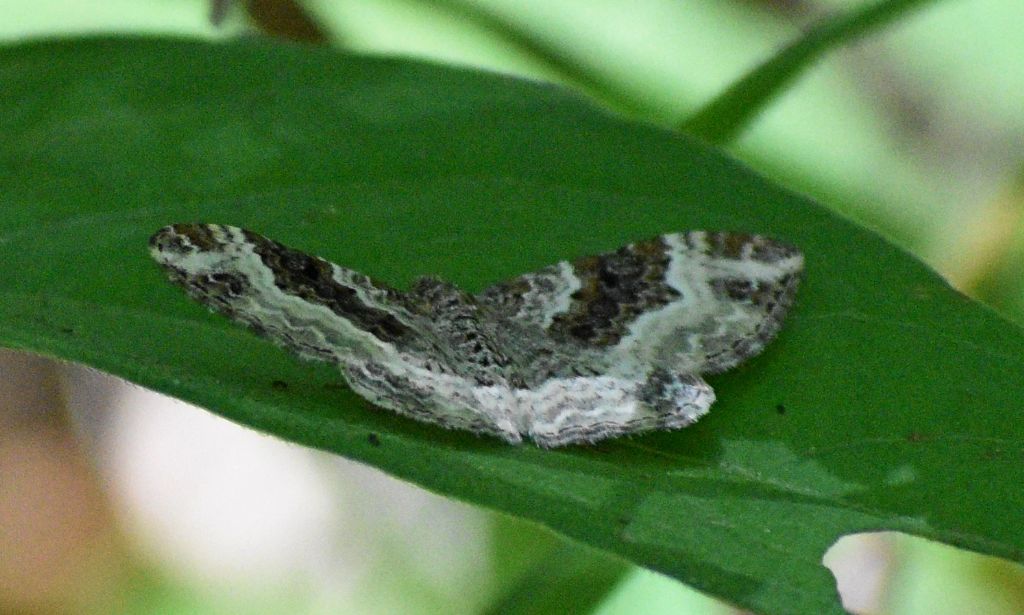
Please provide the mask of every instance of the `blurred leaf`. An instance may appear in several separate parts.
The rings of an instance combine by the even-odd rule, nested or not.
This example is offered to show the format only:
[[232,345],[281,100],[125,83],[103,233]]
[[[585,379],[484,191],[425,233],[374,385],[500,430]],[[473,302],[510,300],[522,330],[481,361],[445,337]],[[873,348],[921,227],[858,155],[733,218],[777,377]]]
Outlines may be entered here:
[[882,0],[868,3],[843,15],[824,21],[730,86],[722,93],[696,112],[684,122],[680,129],[716,144],[727,143],[741,132],[780,94],[805,70],[835,48],[872,33],[934,0]]
[[506,592],[504,596],[484,612],[490,615],[536,615],[592,612],[618,584],[631,567],[623,561],[599,551],[566,542],[552,550],[547,556],[538,559],[536,565],[523,576],[518,584]]
[[[1024,507],[1024,422],[1019,385],[1024,375],[1024,334],[954,291],[917,261],[873,235],[692,140],[611,116],[550,85],[402,60],[348,57],[323,49],[250,42],[219,45],[170,40],[102,39],[28,44],[0,50],[0,202],[0,344],[84,363],[206,407],[244,425],[368,463],[429,489],[530,520],[761,613],[841,613],[822,555],[839,535],[881,529],[902,531],[1009,558],[1024,560],[1020,512]],[[699,228],[763,232],[802,247],[808,274],[786,328],[766,353],[733,372],[710,379],[720,398],[709,417],[685,430],[549,451],[440,429],[377,410],[349,391],[333,368],[303,363],[187,299],[149,259],[145,241],[161,225],[191,220],[242,225],[402,287],[419,274],[436,273],[472,290],[564,258],[598,252],[662,232]]]
[[545,70],[559,81],[587,92],[623,113],[638,116],[649,114],[644,104],[622,90],[622,84],[616,79],[608,76],[577,50],[567,47],[564,41],[554,40],[536,31],[500,9],[468,0],[430,0],[423,3],[431,9],[447,13],[461,22],[481,29],[499,38],[503,44]]
[[245,8],[248,15],[255,25],[264,32],[272,36],[288,40],[316,43],[323,43],[328,40],[328,36],[317,22],[302,5],[294,0],[245,0]]

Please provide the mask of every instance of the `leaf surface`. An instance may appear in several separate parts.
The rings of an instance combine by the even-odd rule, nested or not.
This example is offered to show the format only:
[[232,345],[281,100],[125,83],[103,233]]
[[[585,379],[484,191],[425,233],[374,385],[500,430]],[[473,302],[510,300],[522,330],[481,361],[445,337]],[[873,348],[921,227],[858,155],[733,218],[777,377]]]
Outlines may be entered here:
[[[87,364],[207,408],[240,424],[359,460],[431,490],[530,520],[761,613],[841,613],[832,577],[819,560],[840,534],[890,528],[1023,561],[1024,427],[1020,389],[1024,374],[1024,335],[986,308],[959,296],[913,257],[694,140],[613,117],[550,85],[402,60],[351,57],[320,49],[249,42],[220,45],[161,39],[91,39],[35,43],[0,49],[0,324],[0,344]],[[301,362],[187,299],[147,257],[147,237],[160,226],[177,222],[216,222],[242,226],[402,287],[422,273],[444,276],[471,291],[564,258],[596,253],[663,232],[700,228],[761,232],[801,247],[807,257],[807,273],[787,325],[766,352],[738,369],[710,379],[720,398],[707,418],[684,430],[549,451],[443,430],[375,409],[348,390],[332,367]]]

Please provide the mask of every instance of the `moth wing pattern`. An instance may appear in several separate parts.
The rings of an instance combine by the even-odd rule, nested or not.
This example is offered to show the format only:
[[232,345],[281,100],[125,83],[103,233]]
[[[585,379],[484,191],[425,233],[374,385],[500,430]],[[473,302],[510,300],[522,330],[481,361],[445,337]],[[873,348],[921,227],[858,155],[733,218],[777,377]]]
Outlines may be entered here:
[[616,251],[558,263],[492,286],[479,293],[478,299],[502,316],[541,330],[557,345],[579,348],[580,359],[594,364],[594,369],[617,369],[640,374],[655,365],[686,374],[710,374],[722,372],[759,353],[773,339],[793,301],[803,269],[803,256],[797,249],[763,236],[739,233],[694,231],[686,233],[669,234],[624,246]]
[[163,228],[150,239],[150,252],[172,280],[202,304],[241,323],[301,357],[336,364],[353,390],[377,405],[435,425],[497,436],[513,444],[527,437],[546,448],[653,430],[686,427],[708,412],[716,394],[700,375],[721,372],[760,352],[775,335],[792,301],[803,269],[803,256],[797,249],[755,234],[693,232],[663,235],[599,255],[560,262],[470,295],[449,282],[426,276],[404,293],[357,272],[290,248],[251,231],[225,225],[179,224]]
[[637,434],[649,431],[678,429],[692,424],[708,412],[716,397],[712,388],[697,375],[675,374],[657,368],[643,377],[615,375],[582,376],[550,379],[534,389],[522,392],[520,403],[530,409],[526,434],[541,447],[549,448],[586,442],[591,443],[628,434]]
[[505,417],[489,415],[457,375],[430,368],[432,354],[444,340],[438,340],[430,319],[411,308],[408,296],[360,273],[285,246],[256,233],[232,226],[205,224],[175,224],[161,229],[150,238],[150,252],[172,281],[186,290],[193,299],[303,358],[336,364],[354,390],[377,405],[420,420],[496,435],[514,443],[522,440]]
[[340,349],[367,357],[387,352],[387,344],[408,344],[418,335],[414,316],[400,309],[400,292],[373,281],[363,274],[289,248],[255,233],[232,226],[199,224],[177,224],[162,228],[150,238],[150,254],[163,268],[173,282],[185,289],[190,296],[210,309],[248,326],[258,334],[307,359],[335,361]]

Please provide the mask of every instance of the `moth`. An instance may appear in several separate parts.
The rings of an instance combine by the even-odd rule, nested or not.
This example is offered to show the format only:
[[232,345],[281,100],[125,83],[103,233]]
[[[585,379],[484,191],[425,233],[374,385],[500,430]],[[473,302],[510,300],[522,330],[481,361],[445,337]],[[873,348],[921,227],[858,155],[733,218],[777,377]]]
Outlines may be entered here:
[[798,286],[805,262],[798,249],[759,235],[697,231],[663,235],[599,255],[560,262],[511,279],[472,295],[437,277],[420,277],[408,291],[398,290],[364,275],[238,227],[209,224],[176,224],[161,229],[150,238],[150,252],[172,281],[203,305],[238,322],[302,358],[335,364],[353,390],[378,406],[421,421],[493,436],[517,445],[527,437],[542,448],[592,442],[621,435],[686,427],[707,413],[716,395],[701,375],[720,373],[761,352],[778,332]]

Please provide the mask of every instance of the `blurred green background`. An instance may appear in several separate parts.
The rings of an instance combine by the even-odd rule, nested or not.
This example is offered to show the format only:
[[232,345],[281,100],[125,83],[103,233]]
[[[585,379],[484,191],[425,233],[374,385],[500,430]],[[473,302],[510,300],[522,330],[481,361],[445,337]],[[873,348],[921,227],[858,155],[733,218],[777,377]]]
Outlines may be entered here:
[[[272,440],[90,371],[2,352],[0,394],[0,612],[325,613],[475,613],[492,606],[533,562],[561,549],[561,541],[540,528],[439,498],[363,467]],[[830,53],[803,75],[726,149],[754,168],[887,236],[934,267],[956,287],[1019,323],[1024,321],[1024,35],[1024,3],[1014,0],[931,2],[863,40]],[[678,126],[700,106],[821,19],[862,5],[838,0],[735,0],[707,3],[654,0],[626,3],[607,0],[312,0],[295,4],[279,0],[211,4],[196,0],[109,0],[100,4],[62,0],[5,0],[0,9],[0,36],[5,42],[93,33],[144,33],[209,38],[268,36],[365,53],[411,56],[564,83],[616,112],[666,127]],[[882,534],[842,540],[827,556],[849,609],[874,613],[1024,613],[1024,575],[1019,566],[896,535]],[[634,570],[598,608],[598,613],[725,613],[731,608],[654,573]]]

